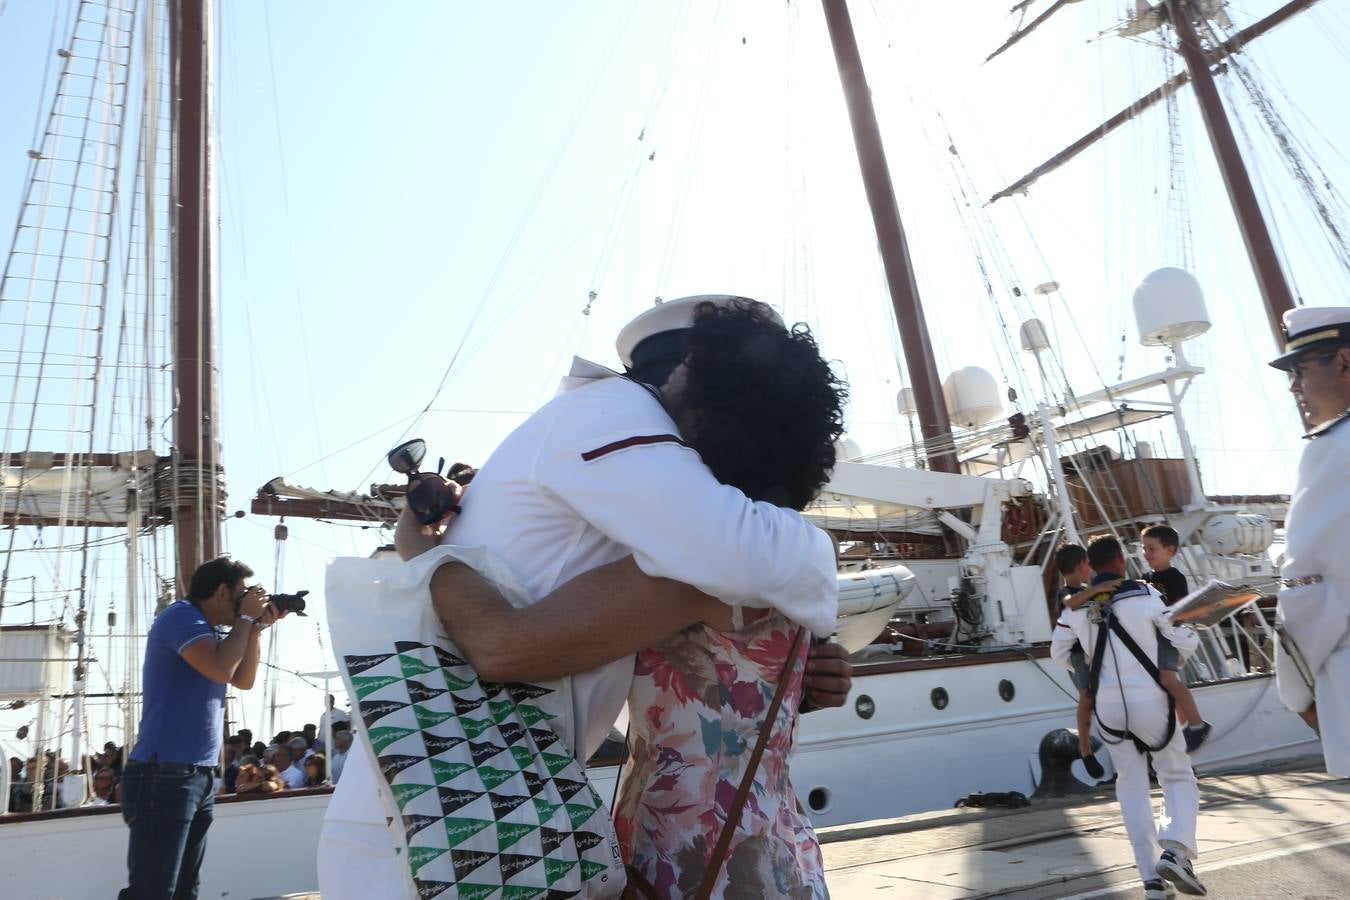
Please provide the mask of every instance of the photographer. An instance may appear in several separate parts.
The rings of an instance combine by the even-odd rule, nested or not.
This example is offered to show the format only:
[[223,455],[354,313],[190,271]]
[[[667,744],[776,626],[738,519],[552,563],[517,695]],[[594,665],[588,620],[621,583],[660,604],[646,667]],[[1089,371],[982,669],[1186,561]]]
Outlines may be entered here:
[[[137,742],[126,763],[121,784],[122,815],[130,830],[128,857],[129,885],[119,893],[120,900],[166,900],[195,897],[207,831],[212,821],[222,734],[226,684],[246,691],[253,686],[259,662],[259,634],[280,616],[262,586],[243,584],[254,572],[243,563],[222,557],[201,565],[191,576],[188,597],[171,604],[157,616],[147,636],[143,674],[144,708]],[[225,637],[216,630],[231,625]]]

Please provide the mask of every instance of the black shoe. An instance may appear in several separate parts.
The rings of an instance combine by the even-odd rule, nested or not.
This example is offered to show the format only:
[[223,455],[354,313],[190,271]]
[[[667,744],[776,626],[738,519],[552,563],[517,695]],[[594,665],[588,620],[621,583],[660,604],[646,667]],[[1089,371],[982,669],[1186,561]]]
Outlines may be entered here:
[[1094,754],[1090,754],[1081,757],[1085,769],[1088,775],[1095,780],[1099,780],[1105,777],[1105,770]]
[[1193,753],[1205,743],[1212,729],[1212,725],[1206,721],[1198,726],[1187,726],[1182,730],[1187,754]]
[[1180,858],[1171,850],[1165,850],[1161,855],[1156,867],[1158,874],[1164,879],[1169,882],[1181,893],[1196,896],[1204,896],[1208,892],[1195,874],[1188,859]]

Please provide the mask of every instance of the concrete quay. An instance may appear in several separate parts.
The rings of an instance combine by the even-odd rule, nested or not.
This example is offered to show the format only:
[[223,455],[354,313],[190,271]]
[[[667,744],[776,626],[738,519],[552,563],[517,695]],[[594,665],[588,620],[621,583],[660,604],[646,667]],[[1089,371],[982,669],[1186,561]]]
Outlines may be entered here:
[[[1111,787],[1071,798],[1037,802],[1023,809],[960,809],[820,830],[830,892],[833,898],[909,897],[938,900],[996,897],[1036,900],[1044,898],[1139,898],[1143,894]],[[1326,775],[1319,758],[1299,767],[1201,777],[1198,873],[1212,898],[1336,900],[1350,896],[1350,780]]]

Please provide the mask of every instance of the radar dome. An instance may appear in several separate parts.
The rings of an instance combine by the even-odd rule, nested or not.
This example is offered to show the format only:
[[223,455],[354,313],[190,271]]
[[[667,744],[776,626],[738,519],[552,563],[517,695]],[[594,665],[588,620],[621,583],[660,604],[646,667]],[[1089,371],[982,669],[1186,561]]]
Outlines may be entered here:
[[1019,331],[1021,346],[1025,352],[1036,353],[1049,349],[1050,345],[1049,339],[1043,324],[1040,319],[1032,318],[1023,322]]
[[917,409],[914,392],[911,387],[905,387],[900,390],[897,395],[897,411],[902,415],[909,417],[914,417],[917,413]]
[[836,457],[837,461],[847,461],[856,459],[862,456],[862,452],[858,443],[846,435],[839,437],[835,444]]
[[974,428],[1002,417],[1003,411],[1001,394],[995,378],[986,370],[975,366],[959,369],[951,373],[943,383],[943,393],[952,423],[965,428]]
[[1173,346],[1208,331],[1211,326],[1200,285],[1191,274],[1181,269],[1169,267],[1157,270],[1147,275],[1136,289],[1133,296],[1134,311],[1141,344],[1148,346]]

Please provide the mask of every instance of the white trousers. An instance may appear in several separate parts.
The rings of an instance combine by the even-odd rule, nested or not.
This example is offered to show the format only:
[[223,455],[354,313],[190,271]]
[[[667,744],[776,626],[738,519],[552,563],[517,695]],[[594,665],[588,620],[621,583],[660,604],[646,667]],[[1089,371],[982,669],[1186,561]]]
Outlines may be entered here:
[[[1168,848],[1193,860],[1197,855],[1196,834],[1199,796],[1197,782],[1187,754],[1182,729],[1178,724],[1169,743],[1152,755],[1153,767],[1163,792],[1163,803],[1155,822],[1151,803],[1147,756],[1138,752],[1133,742],[1127,739],[1118,744],[1107,744],[1117,774],[1116,795],[1141,878],[1146,881],[1157,878],[1156,863],[1162,850]],[[1128,728],[1151,746],[1156,745],[1166,732],[1167,698],[1160,688],[1141,694],[1127,693],[1123,701],[1116,688],[1103,685],[1097,700],[1098,715],[1103,723],[1118,730]],[[1103,734],[1103,741],[1117,740]]]
[[326,819],[321,832],[318,855],[318,867],[320,894],[324,900],[404,900],[408,895],[405,887],[408,883],[388,830],[379,825]]
[[1328,773],[1345,777],[1350,775],[1350,639],[1329,656],[1325,665],[1318,671],[1316,679],[1316,699],[1321,737]]

